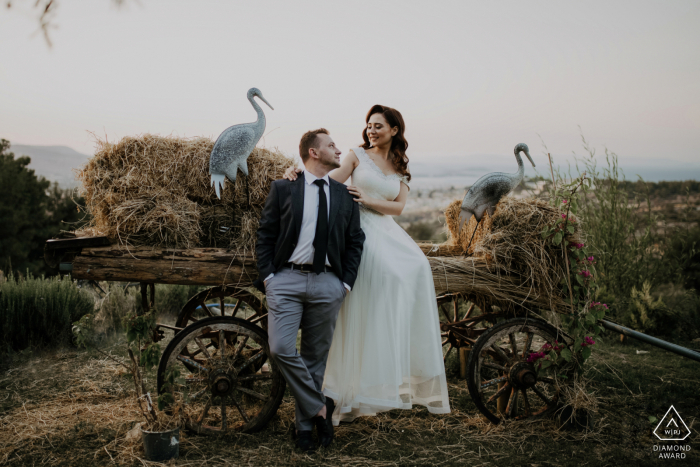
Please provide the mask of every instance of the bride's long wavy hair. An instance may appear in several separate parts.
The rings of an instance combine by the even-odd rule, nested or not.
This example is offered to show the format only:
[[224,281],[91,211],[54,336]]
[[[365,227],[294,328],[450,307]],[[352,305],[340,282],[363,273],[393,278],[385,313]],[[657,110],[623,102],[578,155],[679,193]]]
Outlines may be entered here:
[[[393,136],[390,151],[393,166],[398,174],[407,177],[407,182],[412,178],[408,170],[408,164],[409,160],[406,154],[408,143],[404,136],[405,126],[403,118],[401,114],[398,110],[388,107],[380,105],[374,105],[369,111],[366,118],[366,124],[372,115],[377,114],[382,114],[391,128],[398,127],[397,135]],[[364,142],[361,148],[368,149],[372,147],[367,134],[367,126],[365,126],[362,135]]]

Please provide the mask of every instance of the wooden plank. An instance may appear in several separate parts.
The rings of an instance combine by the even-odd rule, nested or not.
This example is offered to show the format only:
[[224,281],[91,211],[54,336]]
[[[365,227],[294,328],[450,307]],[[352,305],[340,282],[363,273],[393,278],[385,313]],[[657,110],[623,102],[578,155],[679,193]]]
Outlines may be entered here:
[[245,262],[233,261],[233,255],[229,253],[229,262],[218,261],[184,260],[174,261],[162,258],[158,259],[140,259],[129,256],[119,256],[115,257],[79,255],[73,261],[72,277],[79,279],[100,280],[108,281],[149,282],[165,284],[198,285],[210,285],[210,286],[235,284],[243,287],[250,286],[257,277],[257,272],[254,262],[250,261]]

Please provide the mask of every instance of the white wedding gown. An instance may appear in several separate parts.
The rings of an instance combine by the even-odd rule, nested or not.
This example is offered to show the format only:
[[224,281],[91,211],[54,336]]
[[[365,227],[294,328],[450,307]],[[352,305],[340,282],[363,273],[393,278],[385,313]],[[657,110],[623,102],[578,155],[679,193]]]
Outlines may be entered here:
[[[437,306],[431,269],[426,257],[414,241],[391,217],[363,207],[360,210],[361,225],[366,237],[356,281],[340,310],[329,354],[324,381],[324,394],[337,402],[333,422],[335,426],[341,421],[351,421],[357,417],[394,409],[411,409],[413,404],[425,405],[431,413],[442,414],[450,412],[442,350]],[[384,175],[361,147],[353,150],[360,162],[352,174],[352,184],[362,189],[368,197],[393,200],[399,195],[400,185],[406,179],[396,174]]]

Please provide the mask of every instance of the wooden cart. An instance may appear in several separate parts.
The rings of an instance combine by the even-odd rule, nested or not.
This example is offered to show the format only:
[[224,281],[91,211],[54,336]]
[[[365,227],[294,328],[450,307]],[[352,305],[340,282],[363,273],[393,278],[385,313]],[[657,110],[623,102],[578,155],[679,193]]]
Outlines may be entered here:
[[[257,275],[254,257],[216,248],[201,248],[185,250],[145,247],[126,248],[113,245],[104,237],[49,240],[45,248],[45,258],[48,264],[72,275],[76,280],[140,282],[144,311],[153,306],[155,284],[201,285],[211,287],[192,297],[180,312],[174,325],[159,324],[156,330],[156,340],[171,330],[175,334],[164,350],[158,370],[158,390],[180,396],[190,417],[189,428],[202,434],[219,434],[230,430],[253,432],[264,427],[279,407],[285,390],[285,380],[270,357],[267,339],[267,311],[265,297],[251,286]],[[446,360],[454,349],[459,354],[471,396],[479,410],[494,424],[505,418],[518,419],[541,416],[556,409],[559,397],[554,379],[539,376],[531,360],[531,354],[556,344],[572,345],[571,340],[560,330],[530,312],[538,302],[534,297],[512,297],[507,307],[503,305],[510,278],[504,276],[499,292],[475,281],[461,281],[459,287],[449,283],[447,271],[457,266],[461,274],[469,274],[469,259],[450,246],[419,244],[429,260],[433,273]]]

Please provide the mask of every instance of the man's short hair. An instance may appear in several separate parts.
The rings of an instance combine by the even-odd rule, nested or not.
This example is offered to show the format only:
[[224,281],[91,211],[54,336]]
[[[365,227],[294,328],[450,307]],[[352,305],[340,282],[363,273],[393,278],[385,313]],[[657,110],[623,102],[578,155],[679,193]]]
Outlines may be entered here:
[[329,131],[324,128],[320,128],[318,129],[309,131],[304,134],[301,139],[299,147],[300,155],[303,162],[307,161],[309,157],[309,149],[319,147],[318,136],[320,134],[324,134],[329,135]]

